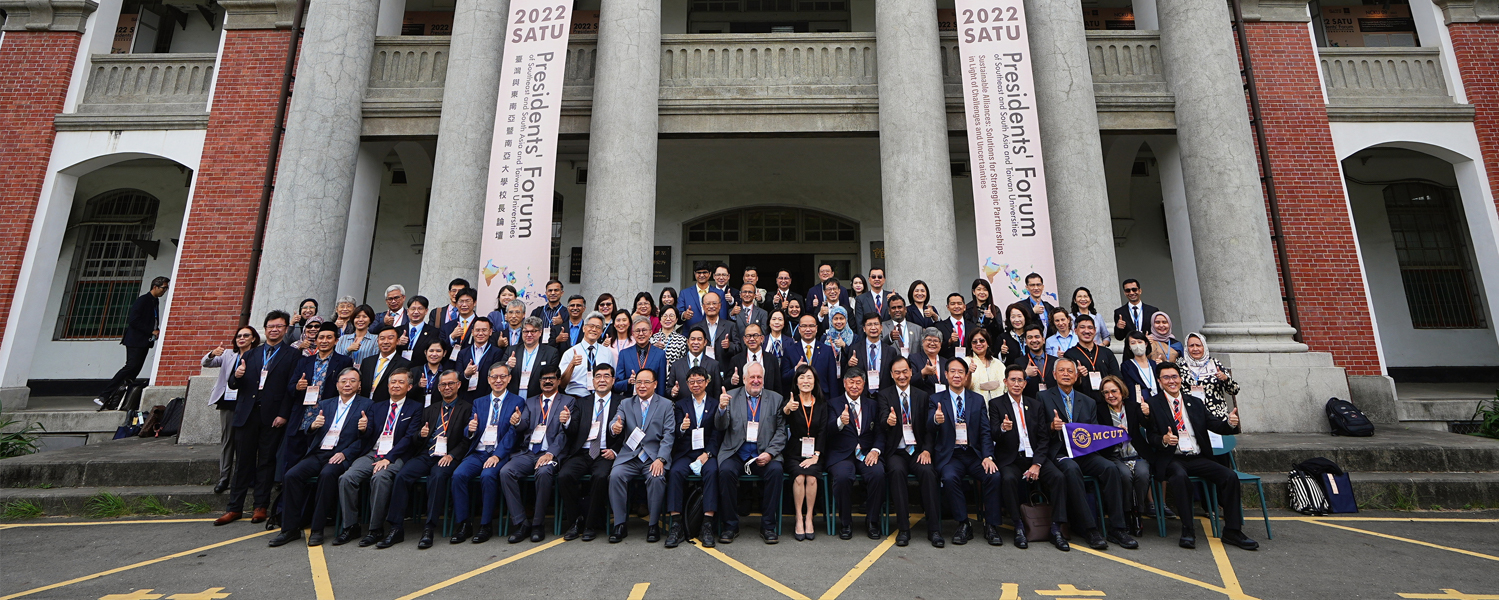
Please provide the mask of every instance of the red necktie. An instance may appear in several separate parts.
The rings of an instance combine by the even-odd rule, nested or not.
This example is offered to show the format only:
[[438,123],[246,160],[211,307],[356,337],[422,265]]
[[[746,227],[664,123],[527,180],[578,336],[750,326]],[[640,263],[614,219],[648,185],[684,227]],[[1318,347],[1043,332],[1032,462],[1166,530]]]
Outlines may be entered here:
[[966,336],[965,337],[962,321],[957,321],[956,324],[959,336],[959,344],[964,346],[965,342]]
[[1172,402],[1173,414],[1177,427],[1178,431],[1184,431],[1186,429],[1182,412],[1182,408],[1178,399],[1173,399]]

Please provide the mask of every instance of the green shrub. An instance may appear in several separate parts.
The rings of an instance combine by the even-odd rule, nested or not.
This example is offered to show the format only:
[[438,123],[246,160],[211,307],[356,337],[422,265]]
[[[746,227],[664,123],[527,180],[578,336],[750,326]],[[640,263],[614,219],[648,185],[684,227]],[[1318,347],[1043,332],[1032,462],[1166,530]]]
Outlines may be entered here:
[[24,500],[16,500],[5,504],[3,510],[3,518],[8,520],[27,519],[36,518],[43,515],[43,511],[40,505],[32,501]]
[[[38,436],[36,432],[46,430],[40,423],[31,423],[18,430],[12,432],[0,434],[0,459],[33,454],[38,450]],[[0,417],[0,429],[11,427],[22,421],[8,417]]]

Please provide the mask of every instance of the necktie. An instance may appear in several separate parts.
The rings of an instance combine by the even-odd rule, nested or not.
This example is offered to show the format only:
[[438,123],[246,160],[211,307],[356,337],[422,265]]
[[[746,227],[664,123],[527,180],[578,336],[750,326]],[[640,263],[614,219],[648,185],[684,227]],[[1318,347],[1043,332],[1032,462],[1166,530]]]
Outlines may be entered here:
[[398,405],[394,402],[391,402],[390,410],[383,430],[384,435],[392,432],[397,418]]
[[870,363],[867,367],[867,370],[879,369],[879,363],[878,346],[874,343],[870,343],[868,355]]
[[417,343],[418,334],[418,330],[415,326],[410,328],[410,333],[408,336],[408,350],[413,350]]
[[910,423],[910,408],[908,392],[902,392],[900,396],[901,401],[902,413],[904,419],[903,423]]
[[594,420],[598,425],[600,434],[589,444],[589,450],[590,458],[597,458],[601,452],[601,446],[604,440],[604,424],[602,418],[607,405],[608,397],[596,397],[595,402],[595,411]]
[[1067,420],[1070,422],[1073,418],[1073,398],[1071,394],[1067,394],[1063,396],[1065,409],[1068,415]]
[[[643,431],[646,426],[646,418],[648,414],[648,399],[640,399],[640,409],[641,417],[640,426]],[[639,457],[642,462],[649,462],[648,454],[643,445],[639,449]]]
[[878,313],[882,312],[882,294],[874,294],[874,299],[876,311],[874,312]]
[[959,344],[964,346],[966,338],[964,331],[963,324],[961,320],[954,321],[959,335]]
[[1140,329],[1140,315],[1138,306],[1132,306],[1133,317],[1135,329]]
[[1173,398],[1172,401],[1173,416],[1176,422],[1178,431],[1185,431],[1186,428],[1179,399]]
[[594,346],[590,346],[587,348],[588,354],[588,369],[591,374],[596,366],[596,349]]
[[[542,403],[542,417],[537,426],[544,429],[546,428],[549,411],[550,400],[544,397]],[[545,438],[543,433],[543,443],[538,443],[533,445],[533,451],[541,451]]]
[[692,367],[695,368],[700,366],[700,357],[696,356],[695,355],[692,359]]
[[751,362],[754,363],[758,364],[759,362],[759,354],[757,353],[751,353],[750,356]]
[[813,345],[807,342],[804,346],[805,357],[809,362],[813,356]]
[[375,372],[374,381],[378,382],[384,371],[388,361],[388,358],[381,356],[378,362],[376,371]]
[[855,428],[856,434],[861,434],[861,422],[860,405],[856,402],[851,403],[852,413],[852,422]]
[[955,417],[958,422],[963,422],[965,414],[964,405],[964,396],[961,394],[955,394],[956,408],[957,408]]

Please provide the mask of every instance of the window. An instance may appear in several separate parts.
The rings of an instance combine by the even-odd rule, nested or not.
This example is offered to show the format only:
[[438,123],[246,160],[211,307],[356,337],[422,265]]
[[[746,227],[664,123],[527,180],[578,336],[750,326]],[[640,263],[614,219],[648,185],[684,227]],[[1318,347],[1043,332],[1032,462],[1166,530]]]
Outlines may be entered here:
[[804,216],[804,230],[805,240],[809,242],[833,242],[856,241],[856,232],[853,224],[830,216],[809,213]]
[[1417,328],[1484,328],[1484,324],[1470,262],[1465,223],[1458,203],[1449,189],[1426,183],[1413,182],[1389,185],[1384,190],[1385,204],[1413,326]]
[[737,210],[717,214],[687,224],[687,243],[739,243],[858,242],[857,224],[842,218],[815,211],[792,208],[772,207]]
[[702,221],[689,227],[688,233],[690,242],[740,242],[739,212],[731,214],[717,216]]
[[149,241],[152,237],[159,201],[152,195],[137,189],[120,189],[104,193],[88,201],[85,206],[85,217],[78,226],[78,242],[58,324],[57,338],[65,340],[111,339],[123,336],[129,306],[140,293],[147,259],[147,253],[131,240]]
[[747,240],[751,242],[790,242],[797,241],[796,234],[796,211],[788,209],[746,210],[746,218],[748,225]]

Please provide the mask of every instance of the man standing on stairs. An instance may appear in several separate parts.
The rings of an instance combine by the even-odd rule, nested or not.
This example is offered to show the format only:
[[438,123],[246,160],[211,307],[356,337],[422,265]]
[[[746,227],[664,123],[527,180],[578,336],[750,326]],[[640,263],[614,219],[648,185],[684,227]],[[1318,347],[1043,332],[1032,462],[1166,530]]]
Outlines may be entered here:
[[169,286],[169,277],[157,277],[152,280],[150,290],[136,299],[132,304],[127,314],[125,331],[120,342],[126,349],[126,363],[114,376],[93,401],[101,409],[119,409],[124,407],[118,405],[106,407],[106,401],[115,391],[133,382],[143,368],[146,357],[154,343],[159,338],[160,310],[160,298],[164,296]]

